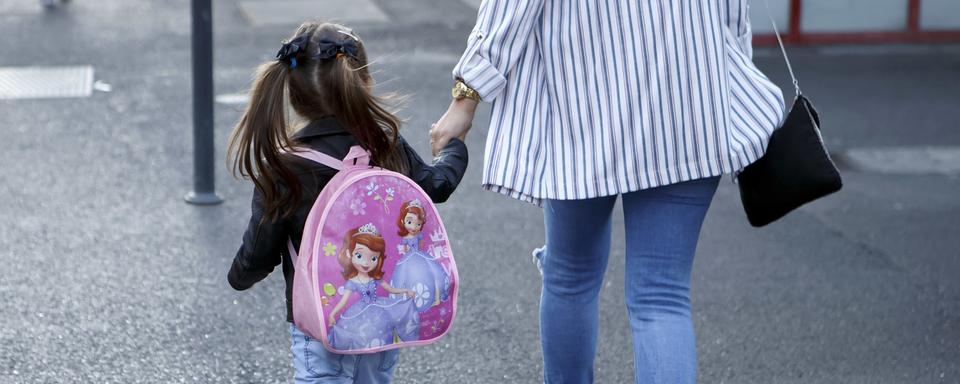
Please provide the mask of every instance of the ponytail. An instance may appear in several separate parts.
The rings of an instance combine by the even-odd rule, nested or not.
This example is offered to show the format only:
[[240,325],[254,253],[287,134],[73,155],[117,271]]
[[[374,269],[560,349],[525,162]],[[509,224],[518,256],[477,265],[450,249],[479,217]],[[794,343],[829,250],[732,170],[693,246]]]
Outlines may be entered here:
[[[238,173],[245,178],[250,178],[259,192],[263,194],[265,206],[263,221],[273,221],[291,214],[302,195],[302,189],[295,173],[281,161],[281,148],[290,148],[292,145],[287,134],[287,125],[284,101],[285,91],[290,69],[286,64],[278,61],[273,61],[261,65],[258,69],[253,85],[250,102],[244,114],[234,129],[230,139],[229,151],[232,155],[234,176]],[[281,191],[281,184],[286,187],[288,191]]]
[[[299,116],[311,122],[332,115],[371,155],[373,164],[404,174],[409,172],[404,150],[398,148],[400,120],[385,107],[385,100],[372,95],[372,80],[363,43],[347,27],[329,23],[307,22],[300,26],[290,40],[286,41],[277,56],[277,60],[263,64],[258,68],[253,84],[250,103],[231,136],[229,145],[233,174],[251,179],[263,197],[264,207],[263,221],[272,221],[291,215],[304,194],[296,174],[284,163],[281,151],[294,145],[288,134],[285,99]],[[321,41],[325,45],[323,54],[318,53]]]
[[334,60],[329,77],[332,97],[336,99],[337,108],[335,110],[336,117],[358,141],[361,146],[371,152],[374,163],[382,167],[402,173],[408,173],[406,163],[398,150],[400,121],[383,106],[384,102],[371,93],[372,81],[365,66],[353,67],[360,61],[345,56]]

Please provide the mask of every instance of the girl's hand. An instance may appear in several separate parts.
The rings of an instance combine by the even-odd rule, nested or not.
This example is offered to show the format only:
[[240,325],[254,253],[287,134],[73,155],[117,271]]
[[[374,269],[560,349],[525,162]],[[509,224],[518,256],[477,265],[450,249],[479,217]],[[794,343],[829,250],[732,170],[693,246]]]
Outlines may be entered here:
[[417,294],[413,291],[409,289],[406,289],[404,293],[408,298],[414,298],[416,295]]
[[336,322],[336,320],[333,314],[330,314],[328,317],[328,326],[334,326]]

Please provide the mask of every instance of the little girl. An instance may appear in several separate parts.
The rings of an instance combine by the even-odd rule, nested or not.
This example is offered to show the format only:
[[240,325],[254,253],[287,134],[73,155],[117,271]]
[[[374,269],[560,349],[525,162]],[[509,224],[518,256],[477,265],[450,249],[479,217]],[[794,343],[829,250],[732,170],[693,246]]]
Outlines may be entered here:
[[[376,165],[408,175],[437,203],[445,201],[458,185],[467,166],[467,148],[461,140],[454,139],[427,165],[399,134],[400,122],[372,92],[373,84],[363,43],[352,30],[341,25],[327,23],[307,22],[300,26],[279,51],[276,60],[262,64],[258,69],[251,92],[251,102],[231,135],[229,150],[235,172],[253,181],[252,215],[240,246],[228,274],[228,281],[234,289],[245,290],[264,278],[280,264],[286,283],[287,321],[291,323],[294,375],[296,383],[343,382],[373,383],[390,382],[398,350],[358,355],[339,355],[328,352],[321,342],[306,335],[293,325],[291,298],[294,270],[287,243],[299,246],[306,217],[316,197],[337,171],[284,153],[296,146],[304,146],[342,159],[353,145],[360,145],[371,153],[371,160]],[[305,123],[294,132],[287,119],[288,114]]]

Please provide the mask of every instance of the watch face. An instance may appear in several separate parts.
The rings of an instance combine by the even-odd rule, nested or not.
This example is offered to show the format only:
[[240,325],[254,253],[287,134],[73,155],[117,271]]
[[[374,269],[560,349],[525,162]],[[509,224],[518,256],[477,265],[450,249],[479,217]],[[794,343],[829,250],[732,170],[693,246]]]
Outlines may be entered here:
[[471,98],[471,99],[479,101],[479,97],[477,93],[464,83],[462,81],[458,80],[453,87],[452,94],[455,99]]

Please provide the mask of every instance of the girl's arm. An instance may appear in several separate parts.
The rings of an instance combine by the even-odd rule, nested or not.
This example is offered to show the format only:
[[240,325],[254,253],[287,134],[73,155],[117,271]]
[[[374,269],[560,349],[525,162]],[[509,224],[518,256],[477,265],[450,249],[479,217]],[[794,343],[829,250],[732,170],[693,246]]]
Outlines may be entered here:
[[264,210],[263,197],[259,189],[255,188],[254,194],[251,205],[251,217],[247,228],[243,236],[242,243],[235,256],[228,274],[228,282],[235,290],[245,290],[266,277],[274,268],[282,262],[282,253],[288,235],[282,221],[270,222],[260,222]]
[[381,287],[387,291],[392,294],[404,294],[410,298],[415,297],[416,293],[410,289],[396,288],[393,287],[386,282],[381,282]]
[[328,319],[327,325],[330,326],[334,325],[336,322],[335,316],[346,304],[348,299],[353,291],[345,289],[345,293],[343,295],[340,300],[329,314]]
[[467,146],[459,139],[450,140],[437,155],[430,164],[425,163],[413,148],[401,137],[399,146],[403,151],[409,167],[409,177],[424,190],[434,203],[443,203],[452,194],[460,182],[466,170],[468,162]]

